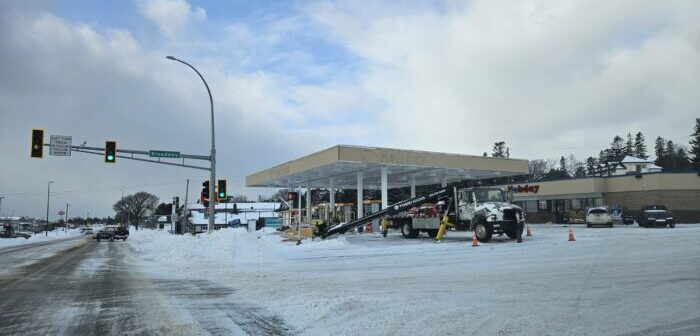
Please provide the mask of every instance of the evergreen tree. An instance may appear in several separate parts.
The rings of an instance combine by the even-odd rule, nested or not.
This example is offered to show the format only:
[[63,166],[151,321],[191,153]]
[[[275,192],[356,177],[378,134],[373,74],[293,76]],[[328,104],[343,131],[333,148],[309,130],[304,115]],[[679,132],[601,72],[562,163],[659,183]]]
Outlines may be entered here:
[[623,139],[619,136],[615,136],[612,143],[610,144],[608,161],[612,161],[617,162],[621,161],[625,154],[625,146],[623,142]]
[[633,152],[635,157],[642,159],[648,159],[647,150],[645,142],[645,138],[641,132],[637,132],[635,136],[634,145],[634,150]]
[[600,164],[607,163],[609,160],[610,162],[610,153],[609,155],[610,150],[608,149],[604,149],[606,150],[602,150],[599,152],[599,156],[598,163]]
[[665,154],[665,146],[664,139],[660,136],[656,138],[655,143],[655,150],[656,160],[654,161],[656,165],[661,166],[662,166],[664,160]]
[[582,164],[577,166],[574,175],[576,177],[582,177],[586,176],[586,169]]
[[675,169],[678,170],[686,170],[691,168],[691,164],[690,159],[687,154],[684,148],[683,147],[679,147],[676,152],[675,156]]
[[586,171],[588,175],[594,175],[595,173],[595,167],[593,166],[597,165],[597,161],[596,159],[592,157],[588,157],[586,160]]
[[567,166],[566,162],[567,162],[565,157],[563,155],[560,159],[560,171],[564,172],[565,174],[567,171]]
[[678,162],[676,155],[676,145],[670,140],[666,143],[666,147],[664,151],[664,158],[662,161],[662,168],[670,170],[675,170],[679,169],[677,164]]
[[635,150],[633,139],[631,133],[628,132],[624,150],[624,154],[623,158],[626,156],[633,156],[634,154],[634,148]]
[[505,153],[506,153],[505,143],[504,141],[500,141],[495,143],[492,151],[492,157],[495,157],[502,158],[506,157]]
[[690,161],[692,165],[692,169],[700,170],[700,118],[696,118],[696,123],[693,134],[691,136],[690,142],[691,146],[690,151]]

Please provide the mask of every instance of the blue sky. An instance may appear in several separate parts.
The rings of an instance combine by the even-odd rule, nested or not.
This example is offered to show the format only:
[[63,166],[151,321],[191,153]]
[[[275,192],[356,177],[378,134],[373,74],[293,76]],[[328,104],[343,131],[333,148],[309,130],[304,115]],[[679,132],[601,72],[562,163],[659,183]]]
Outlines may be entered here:
[[[15,195],[3,201],[4,212],[36,214],[31,201],[41,202],[41,197],[23,190],[41,190],[49,178],[56,180],[55,189],[67,191],[97,187],[107,190],[139,191],[139,185],[160,185],[151,190],[164,200],[181,193],[184,179],[203,180],[204,174],[176,168],[161,169],[123,161],[114,168],[82,156],[29,161],[23,141],[32,127],[46,128],[49,134],[65,134],[97,146],[107,138],[118,140],[121,148],[173,149],[196,154],[208,151],[208,110],[206,92],[192,71],[163,58],[172,54],[195,65],[206,76],[215,98],[220,173],[229,179],[233,191],[254,197],[275,191],[244,188],[246,174],[340,143],[481,155],[497,141],[505,141],[514,158],[555,159],[567,154],[583,160],[609,145],[614,136],[642,131],[650,144],[657,135],[685,145],[700,107],[696,92],[700,84],[700,3],[692,0],[613,2],[592,6],[588,0],[450,1],[196,1],[182,0],[92,1],[47,0],[30,2],[10,0],[0,4],[0,157],[16,164],[0,166],[0,194]],[[95,213],[108,214],[115,195],[107,192],[96,197],[74,197],[76,210],[93,208]],[[119,120],[105,129],[108,120]]]

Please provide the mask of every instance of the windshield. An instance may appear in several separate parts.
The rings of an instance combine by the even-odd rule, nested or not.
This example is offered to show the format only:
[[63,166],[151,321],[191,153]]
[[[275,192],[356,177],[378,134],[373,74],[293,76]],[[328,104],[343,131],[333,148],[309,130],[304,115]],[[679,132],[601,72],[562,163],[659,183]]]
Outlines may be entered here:
[[608,212],[604,209],[592,209],[588,211],[590,212],[588,213],[593,214],[605,214]]
[[499,189],[478,189],[474,191],[477,201],[482,202],[505,202],[505,196],[503,191]]

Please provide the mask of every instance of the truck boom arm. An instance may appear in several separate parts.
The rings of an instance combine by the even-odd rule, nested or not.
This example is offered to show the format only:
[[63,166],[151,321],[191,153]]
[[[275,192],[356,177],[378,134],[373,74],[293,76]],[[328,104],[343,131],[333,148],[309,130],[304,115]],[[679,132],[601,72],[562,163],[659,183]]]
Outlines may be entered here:
[[430,202],[436,202],[451,197],[456,188],[463,186],[463,182],[451,184],[436,191],[400,202],[390,206],[380,211],[349,222],[339,224],[334,226],[323,232],[321,236],[325,238],[332,235],[340,233],[344,233],[351,229],[355,228],[375,219],[384,218],[420,205]]

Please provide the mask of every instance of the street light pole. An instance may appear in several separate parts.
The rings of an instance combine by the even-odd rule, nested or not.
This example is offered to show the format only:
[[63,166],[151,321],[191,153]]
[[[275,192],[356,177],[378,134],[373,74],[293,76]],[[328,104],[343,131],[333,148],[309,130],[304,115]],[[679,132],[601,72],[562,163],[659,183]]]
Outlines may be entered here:
[[216,173],[216,161],[215,138],[214,109],[213,100],[210,89],[205,79],[197,69],[188,63],[172,56],[166,56],[167,59],[179,62],[186,65],[196,72],[205,85],[210,100],[211,118],[211,142],[210,165],[210,182],[209,195],[210,205],[209,210],[208,233],[212,233],[214,225],[215,207],[216,204],[215,199],[216,191],[215,193]]
[[65,216],[65,220],[64,227],[67,231],[68,221],[68,207],[71,205],[68,203],[66,203],[65,214],[64,214]]
[[48,183],[47,200],[46,216],[45,235],[46,236],[48,235],[49,217],[50,196],[50,187],[52,183],[55,183],[53,181],[49,181]]
[[6,197],[0,196],[0,217],[2,213],[2,209],[1,204],[2,206],[2,200]]

